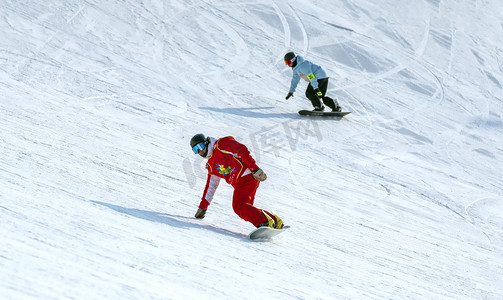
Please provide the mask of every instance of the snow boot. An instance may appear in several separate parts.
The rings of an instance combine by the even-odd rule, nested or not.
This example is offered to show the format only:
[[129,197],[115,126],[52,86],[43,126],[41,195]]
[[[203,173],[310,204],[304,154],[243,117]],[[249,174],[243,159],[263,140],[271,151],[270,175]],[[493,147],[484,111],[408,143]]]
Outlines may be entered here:
[[276,228],[276,223],[274,219],[269,216],[269,214],[263,211],[262,212],[267,219],[267,221],[258,225],[257,228],[264,227],[264,226],[267,227]]
[[284,224],[282,220],[278,215],[275,214],[273,215],[276,220],[276,222],[274,223],[276,223],[274,228],[278,229],[282,229],[284,226]]
[[332,112],[341,112],[342,110],[340,106],[338,105],[336,105],[333,109],[332,107]]
[[263,211],[262,212],[267,219],[267,221],[258,225],[257,228],[262,227],[269,227],[277,229],[282,229],[284,226],[284,224],[282,220],[278,215],[274,214],[273,215],[272,217],[267,213]]

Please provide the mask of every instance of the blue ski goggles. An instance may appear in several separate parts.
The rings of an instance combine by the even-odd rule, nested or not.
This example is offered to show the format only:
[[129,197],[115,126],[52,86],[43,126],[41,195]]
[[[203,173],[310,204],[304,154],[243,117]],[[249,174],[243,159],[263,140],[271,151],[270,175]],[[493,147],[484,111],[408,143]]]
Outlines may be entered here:
[[192,148],[192,149],[195,154],[197,154],[200,152],[198,151],[203,151],[206,147],[205,143],[203,142],[201,142],[199,143]]

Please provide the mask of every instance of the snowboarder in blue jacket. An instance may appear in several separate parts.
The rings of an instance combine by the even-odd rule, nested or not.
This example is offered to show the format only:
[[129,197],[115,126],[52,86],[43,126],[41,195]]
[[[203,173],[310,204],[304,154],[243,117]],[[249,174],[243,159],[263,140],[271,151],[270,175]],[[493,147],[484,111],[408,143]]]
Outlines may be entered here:
[[341,108],[338,103],[338,101],[326,96],[326,92],[328,84],[328,78],[323,68],[318,65],[314,64],[300,56],[297,55],[293,52],[287,52],[284,57],[285,64],[292,68],[293,74],[289,91],[285,98],[288,100],[294,93],[301,78],[309,82],[308,86],[305,92],[306,97],[310,100],[314,108],[314,111],[323,111],[325,107],[324,107],[323,103],[335,112],[340,112]]

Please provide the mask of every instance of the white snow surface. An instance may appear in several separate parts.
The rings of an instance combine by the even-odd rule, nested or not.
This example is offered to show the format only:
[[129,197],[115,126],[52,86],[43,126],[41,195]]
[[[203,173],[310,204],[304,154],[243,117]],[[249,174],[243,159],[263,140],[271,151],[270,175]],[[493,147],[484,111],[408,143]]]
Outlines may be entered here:
[[[0,299],[503,299],[503,10],[499,0],[340,1],[128,0],[8,1],[0,3],[0,237]],[[236,216],[231,207],[232,188],[222,182],[204,220],[194,218],[206,181],[205,161],[191,152],[189,138],[200,132],[216,137],[231,135],[246,145],[269,178],[259,186],[255,206],[277,212],[291,229],[269,242],[251,242],[247,237],[253,226]],[[342,108],[353,113],[341,119],[299,117],[299,109],[312,109],[304,95],[305,81],[300,84],[293,98],[285,100],[292,72],[281,59],[290,49],[325,68],[330,77],[328,94],[339,99]]]

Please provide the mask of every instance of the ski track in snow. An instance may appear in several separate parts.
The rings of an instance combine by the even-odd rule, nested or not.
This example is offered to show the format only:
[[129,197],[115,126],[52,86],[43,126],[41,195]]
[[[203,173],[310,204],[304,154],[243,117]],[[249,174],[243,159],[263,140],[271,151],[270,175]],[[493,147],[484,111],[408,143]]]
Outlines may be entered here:
[[[496,0],[469,2],[429,0],[408,3],[360,1],[190,1],[102,2],[91,0],[29,4],[10,2],[0,4],[3,38],[0,44],[0,129],[0,235],[0,299],[231,299],[405,299],[501,299],[503,276],[502,104],[501,23],[500,4]],[[254,228],[234,215],[231,205],[232,189],[222,182],[204,220],[193,219],[206,181],[204,161],[192,155],[187,142],[198,131],[216,137],[232,135],[246,144],[268,176],[257,192],[256,206],[277,212],[291,228],[270,242],[250,242],[246,236]],[[293,99],[283,100],[292,75],[281,59],[290,49],[323,66],[330,77],[329,91],[351,114],[341,120],[300,118],[296,111],[310,107],[304,96],[305,83],[300,83]]]

